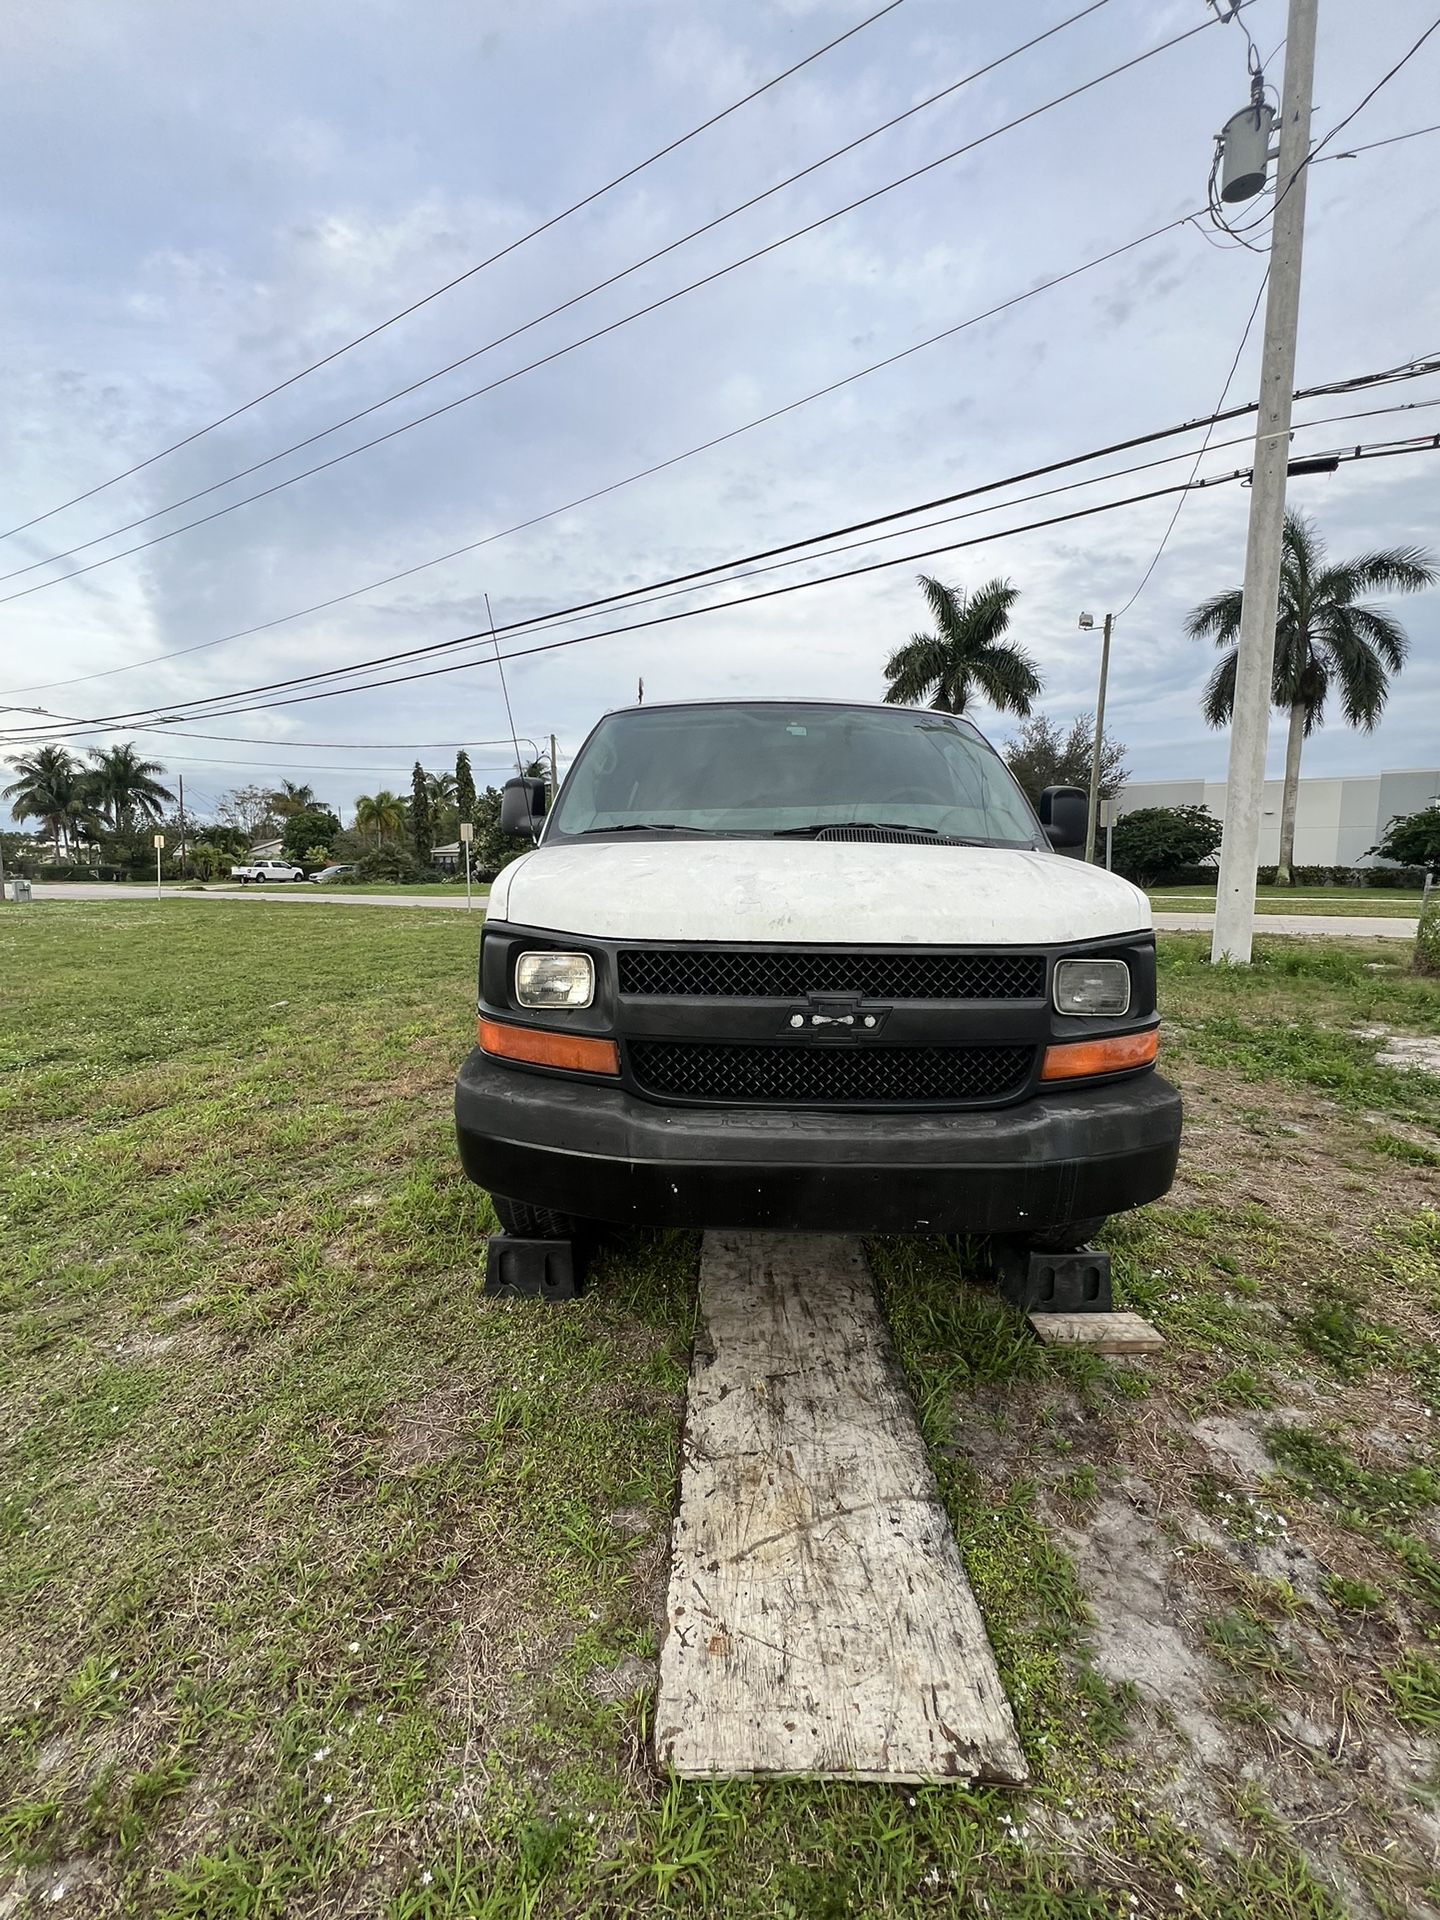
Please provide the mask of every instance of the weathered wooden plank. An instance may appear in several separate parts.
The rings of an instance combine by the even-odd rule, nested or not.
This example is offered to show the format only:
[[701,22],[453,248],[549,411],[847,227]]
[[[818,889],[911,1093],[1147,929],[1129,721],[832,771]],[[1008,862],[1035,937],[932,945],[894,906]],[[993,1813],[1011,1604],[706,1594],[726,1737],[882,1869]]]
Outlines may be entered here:
[[689,1384],[679,1508],[674,1526],[667,1637],[662,1652],[655,1741],[660,1762],[689,1777],[815,1774],[857,1779],[1023,1781],[1026,1770],[1009,1708],[857,1242],[849,1237],[707,1234],[700,1269],[703,1319]]
[[1114,1311],[1110,1312],[1034,1313],[1028,1316],[1033,1329],[1043,1344],[1085,1346],[1099,1352],[1120,1354],[1158,1351],[1165,1345],[1163,1337],[1152,1325],[1133,1312]]

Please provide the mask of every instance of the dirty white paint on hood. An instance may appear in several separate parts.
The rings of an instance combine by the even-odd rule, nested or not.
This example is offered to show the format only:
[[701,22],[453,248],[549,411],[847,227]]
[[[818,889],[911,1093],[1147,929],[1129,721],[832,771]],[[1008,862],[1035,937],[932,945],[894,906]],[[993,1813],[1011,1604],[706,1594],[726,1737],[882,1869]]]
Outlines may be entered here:
[[1147,930],[1153,923],[1147,895],[1116,875],[1052,853],[961,846],[762,840],[648,839],[541,846],[502,871],[490,891],[489,916],[536,929],[610,939],[857,944],[1055,944]]

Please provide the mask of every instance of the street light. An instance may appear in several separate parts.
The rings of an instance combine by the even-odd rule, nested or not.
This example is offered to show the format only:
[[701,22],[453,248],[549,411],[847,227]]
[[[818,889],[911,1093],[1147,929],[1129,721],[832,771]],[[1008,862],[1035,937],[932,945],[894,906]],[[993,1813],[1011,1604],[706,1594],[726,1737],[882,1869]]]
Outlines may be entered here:
[[[1089,786],[1086,839],[1084,857],[1087,863],[1093,863],[1096,849],[1100,772],[1103,738],[1103,728],[1113,616],[1108,613],[1104,616],[1102,649]],[[1092,613],[1081,611],[1078,623],[1081,630],[1093,631],[1095,622]]]

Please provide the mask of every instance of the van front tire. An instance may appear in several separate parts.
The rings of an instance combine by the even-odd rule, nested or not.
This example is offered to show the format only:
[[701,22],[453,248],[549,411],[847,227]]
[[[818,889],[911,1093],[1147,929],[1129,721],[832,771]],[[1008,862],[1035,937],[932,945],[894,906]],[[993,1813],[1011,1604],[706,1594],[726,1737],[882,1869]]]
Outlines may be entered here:
[[560,1210],[535,1206],[492,1194],[491,1204],[504,1232],[513,1238],[572,1239],[591,1237],[595,1230],[592,1223]]
[[1109,1216],[1098,1216],[1038,1230],[1024,1237],[1031,1248],[1039,1252],[1057,1253],[1077,1251],[1089,1245],[1103,1228]]

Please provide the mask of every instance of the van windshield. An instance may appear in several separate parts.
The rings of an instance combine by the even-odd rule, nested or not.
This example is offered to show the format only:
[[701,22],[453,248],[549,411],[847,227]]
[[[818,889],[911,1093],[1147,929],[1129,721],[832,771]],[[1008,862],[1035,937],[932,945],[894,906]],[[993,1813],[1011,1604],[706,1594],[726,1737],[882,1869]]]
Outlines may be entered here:
[[1017,847],[1044,846],[1034,815],[1004,763],[967,723],[950,715],[906,709],[758,702],[633,710],[607,716],[592,733],[568,775],[544,836],[550,842],[609,832],[795,836],[849,825],[905,829],[946,838]]

